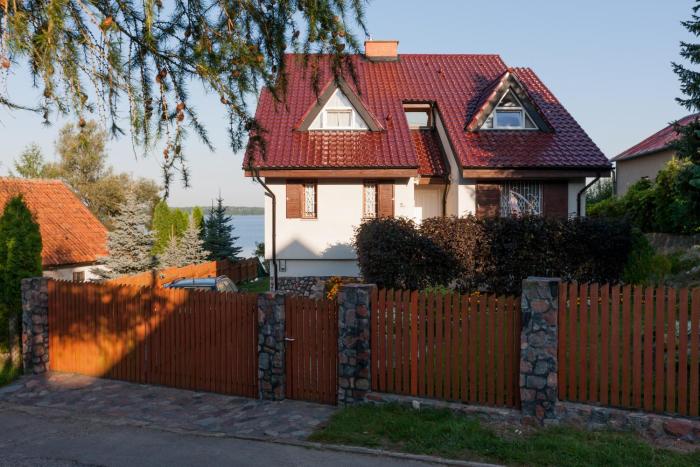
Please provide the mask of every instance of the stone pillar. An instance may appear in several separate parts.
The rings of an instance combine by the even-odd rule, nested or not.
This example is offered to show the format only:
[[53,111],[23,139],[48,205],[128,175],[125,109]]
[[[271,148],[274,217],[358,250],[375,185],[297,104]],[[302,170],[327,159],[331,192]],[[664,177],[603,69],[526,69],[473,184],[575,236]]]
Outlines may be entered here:
[[23,279],[21,283],[22,305],[22,361],[25,374],[36,374],[43,373],[49,370],[48,290],[49,279],[42,277]]
[[260,399],[277,401],[285,399],[285,294],[280,292],[271,292],[258,295],[257,305],[258,311],[258,372],[259,394]]
[[370,324],[370,298],[373,285],[355,284],[341,286],[338,295],[338,319],[339,323],[338,346],[338,404],[343,405],[350,405],[366,401],[366,396],[371,387],[370,371],[371,365]]
[[555,410],[558,397],[557,381],[558,373],[557,348],[557,318],[559,302],[559,291],[560,279],[550,278],[529,277],[523,281],[521,302],[522,312],[521,349],[519,372],[519,381],[523,422],[541,424],[556,423],[557,417]]

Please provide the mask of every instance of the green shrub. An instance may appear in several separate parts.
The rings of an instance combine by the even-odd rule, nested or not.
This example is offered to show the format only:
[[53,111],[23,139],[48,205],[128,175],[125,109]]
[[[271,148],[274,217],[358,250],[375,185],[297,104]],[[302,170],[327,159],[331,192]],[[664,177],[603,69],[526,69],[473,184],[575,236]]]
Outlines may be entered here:
[[589,189],[586,193],[586,205],[591,206],[601,202],[612,198],[614,194],[613,178],[601,178],[592,186]]
[[421,289],[436,284],[446,284],[456,268],[455,261],[445,250],[429,239],[421,235],[413,222],[403,218],[383,218],[366,221],[355,230],[354,246],[357,252],[360,269],[364,280],[384,288]]
[[358,228],[355,242],[361,271],[366,281],[393,287],[423,288],[427,286],[452,286],[465,293],[476,291],[516,294],[520,292],[522,279],[532,275],[561,277],[565,280],[612,282],[619,281],[632,244],[630,224],[623,220],[597,219],[586,218],[566,220],[545,217],[495,218],[479,219],[469,216],[464,218],[436,218],[424,220],[419,230],[411,221],[398,219],[379,219],[364,224]]

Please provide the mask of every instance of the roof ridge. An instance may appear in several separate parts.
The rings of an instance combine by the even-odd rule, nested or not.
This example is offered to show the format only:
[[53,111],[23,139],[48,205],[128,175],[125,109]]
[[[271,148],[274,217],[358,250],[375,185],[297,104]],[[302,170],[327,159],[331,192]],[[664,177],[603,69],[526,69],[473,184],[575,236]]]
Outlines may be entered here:
[[59,179],[49,178],[30,178],[7,176],[0,176],[0,181],[26,182],[27,183],[51,183],[66,184],[63,180]]

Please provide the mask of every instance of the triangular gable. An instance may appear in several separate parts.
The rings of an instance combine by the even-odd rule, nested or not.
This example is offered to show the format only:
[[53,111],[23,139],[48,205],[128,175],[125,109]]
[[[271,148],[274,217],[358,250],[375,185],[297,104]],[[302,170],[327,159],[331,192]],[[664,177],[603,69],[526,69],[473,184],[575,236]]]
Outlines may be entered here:
[[297,128],[300,131],[306,131],[312,129],[314,123],[320,117],[322,112],[336,92],[338,90],[338,98],[350,104],[366,127],[368,131],[382,131],[383,129],[377,120],[367,108],[359,97],[341,77],[337,83],[330,83],[320,95],[314,105],[310,108]]
[[511,71],[506,71],[493,87],[487,90],[480,103],[478,109],[466,126],[467,131],[478,131],[486,121],[493,113],[496,108],[501,101],[509,92],[513,94],[520,104],[525,112],[526,118],[529,117],[534,124],[540,131],[549,132],[554,132],[553,128],[536,106],[523,85]]

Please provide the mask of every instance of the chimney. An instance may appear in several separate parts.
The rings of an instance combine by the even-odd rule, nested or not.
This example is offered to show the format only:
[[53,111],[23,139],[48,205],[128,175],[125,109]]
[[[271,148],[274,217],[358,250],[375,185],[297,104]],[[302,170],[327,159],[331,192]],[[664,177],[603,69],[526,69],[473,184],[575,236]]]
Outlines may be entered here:
[[398,60],[398,40],[365,40],[365,57],[373,61],[394,61]]

